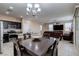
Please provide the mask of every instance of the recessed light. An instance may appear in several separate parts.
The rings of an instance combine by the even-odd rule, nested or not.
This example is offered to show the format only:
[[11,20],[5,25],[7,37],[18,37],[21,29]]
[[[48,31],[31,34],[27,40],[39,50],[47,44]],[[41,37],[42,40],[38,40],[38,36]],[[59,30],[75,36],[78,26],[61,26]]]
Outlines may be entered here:
[[9,9],[13,10],[14,7],[10,6]]
[[6,14],[9,14],[11,12],[7,11],[6,10]]

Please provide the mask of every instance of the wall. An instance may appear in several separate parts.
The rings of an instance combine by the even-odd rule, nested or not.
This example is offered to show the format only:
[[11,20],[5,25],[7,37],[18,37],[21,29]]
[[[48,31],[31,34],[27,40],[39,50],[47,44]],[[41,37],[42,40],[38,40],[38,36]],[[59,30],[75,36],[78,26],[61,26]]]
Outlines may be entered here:
[[47,30],[51,31],[55,30],[53,28],[53,24],[50,24],[48,25],[49,29]]
[[75,32],[76,34],[75,29],[75,17],[73,17],[73,40],[74,46],[76,44],[75,39]]
[[27,20],[23,19],[22,22],[22,29],[23,33],[31,32],[34,33],[40,33],[40,26],[41,24],[35,20],[33,19],[29,20],[31,19]]
[[76,38],[75,42],[77,47],[79,48],[79,17],[76,17],[75,22],[76,20],[75,28],[76,26],[76,31],[75,29],[76,33]]
[[[46,31],[50,30],[49,29],[48,25],[49,27],[49,24],[53,24],[53,25],[57,23],[59,24],[63,24],[64,26],[64,27],[63,31],[67,31],[65,30],[66,28],[65,27],[65,23],[72,23],[72,21],[66,21],[62,22],[58,22],[48,23],[43,24],[43,32]],[[71,25],[71,27],[72,27],[72,26]],[[70,30],[71,30],[71,29],[70,28]]]
[[74,41],[77,48],[79,49],[79,8],[78,6],[75,10],[74,21],[73,19],[74,29],[73,28],[74,31]]
[[46,23],[41,26],[43,26],[42,31],[43,34],[45,32],[43,31],[48,31],[48,24]]

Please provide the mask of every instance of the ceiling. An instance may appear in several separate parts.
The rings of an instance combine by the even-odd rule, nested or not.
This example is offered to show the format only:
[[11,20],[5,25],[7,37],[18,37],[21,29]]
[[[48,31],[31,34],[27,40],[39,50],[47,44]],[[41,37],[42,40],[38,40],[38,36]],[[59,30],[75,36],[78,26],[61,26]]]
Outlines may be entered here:
[[[39,21],[40,22],[44,22],[44,23],[56,21],[65,20],[72,20],[75,6],[77,4],[73,3],[40,3],[40,8],[41,6],[42,11],[41,11],[39,16],[36,16],[38,17],[33,19],[35,19]],[[7,9],[11,6],[15,7],[14,8],[11,14],[7,15],[9,16],[16,17],[16,18],[20,18],[20,16],[24,16],[22,17],[27,20],[28,18],[32,19],[34,18],[30,16],[27,16],[26,13],[26,8],[27,4],[25,3],[0,3],[0,14],[5,15],[7,14],[5,13]]]

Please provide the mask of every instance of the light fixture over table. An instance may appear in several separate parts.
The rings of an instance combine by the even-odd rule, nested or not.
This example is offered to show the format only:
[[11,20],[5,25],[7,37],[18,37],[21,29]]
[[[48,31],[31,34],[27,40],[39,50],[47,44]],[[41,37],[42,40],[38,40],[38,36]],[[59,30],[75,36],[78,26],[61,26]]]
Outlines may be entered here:
[[36,3],[37,4],[32,3],[34,4],[28,3],[27,6],[26,11],[28,12],[25,14],[35,16],[39,15],[39,14],[41,11],[40,5]]

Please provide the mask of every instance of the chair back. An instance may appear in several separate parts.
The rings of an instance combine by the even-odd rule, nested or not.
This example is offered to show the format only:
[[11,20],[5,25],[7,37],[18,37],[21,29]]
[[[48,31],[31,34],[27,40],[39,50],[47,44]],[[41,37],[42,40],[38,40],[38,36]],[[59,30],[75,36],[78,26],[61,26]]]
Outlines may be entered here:
[[56,39],[53,45],[53,47],[51,47],[51,51],[52,51],[51,55],[53,56],[57,56],[58,54],[58,41]]
[[21,56],[21,52],[18,42],[18,41],[17,39],[14,43],[14,55],[17,56]]
[[21,53],[18,45],[14,44],[14,55],[17,56],[21,56]]
[[48,56],[57,56],[58,54],[58,47],[57,49],[58,42],[59,41],[55,40],[54,44],[51,45],[48,49],[48,51],[43,55]]

